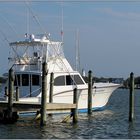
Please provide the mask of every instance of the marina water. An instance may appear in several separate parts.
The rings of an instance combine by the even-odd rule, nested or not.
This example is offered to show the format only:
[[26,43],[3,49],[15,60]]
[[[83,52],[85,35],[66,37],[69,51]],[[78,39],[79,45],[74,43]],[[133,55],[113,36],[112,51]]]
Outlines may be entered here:
[[125,89],[117,89],[112,95],[108,103],[107,107],[104,111],[92,112],[94,113],[90,116],[89,117],[86,113],[80,114],[79,113],[78,119],[78,123],[74,125],[70,120],[68,123],[64,123],[60,122],[67,116],[65,114],[61,115],[56,115],[47,118],[47,125],[44,127],[40,127],[39,123],[41,122],[37,121],[34,121],[34,116],[24,116],[20,117],[17,123],[4,125],[5,124],[0,124],[0,138],[3,139],[23,139],[21,138],[28,139],[92,139],[97,138],[102,139],[100,138],[109,139],[122,139],[120,138],[127,139],[140,138],[140,90],[135,90],[135,118],[133,122],[134,123],[129,123],[128,119],[129,107],[129,90]]

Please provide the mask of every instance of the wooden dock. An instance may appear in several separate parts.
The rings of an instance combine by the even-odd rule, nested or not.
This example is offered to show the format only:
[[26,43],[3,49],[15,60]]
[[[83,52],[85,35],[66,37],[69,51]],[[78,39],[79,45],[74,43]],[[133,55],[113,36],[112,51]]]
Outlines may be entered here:
[[[13,104],[12,111],[15,112],[20,112],[18,113],[22,112],[26,112],[37,111],[41,109],[41,103],[28,102],[14,101]],[[46,106],[46,112],[60,111],[64,111],[74,109],[76,108],[76,104],[59,103],[58,103],[47,103]],[[2,111],[7,109],[8,105],[8,102],[6,101],[0,101],[0,109],[1,113]]]
[[[21,112],[26,112],[24,113],[31,112],[36,112],[38,115],[38,112],[41,116],[41,120],[40,123],[41,125],[45,125],[47,120],[45,119],[47,118],[46,115],[48,113],[57,112],[61,113],[63,111],[68,111],[70,112],[70,116],[73,117],[73,123],[76,123],[78,119],[78,110],[77,112],[78,102],[77,89],[76,87],[73,91],[73,103],[70,104],[66,103],[53,103],[53,97],[52,99],[53,91],[53,74],[51,74],[52,77],[50,83],[51,83],[49,103],[47,103],[47,65],[45,61],[42,65],[43,70],[42,71],[42,92],[41,103],[29,102],[23,102],[19,101],[19,91],[17,86],[16,89],[16,102],[13,97],[14,95],[14,73],[12,69],[12,67],[9,71],[9,80],[8,87],[9,88],[5,87],[5,95],[6,95],[8,100],[6,101],[0,101],[0,122],[12,123],[17,121],[19,116],[18,114]],[[92,95],[92,88],[91,83],[92,85],[92,80],[90,80],[90,82],[88,90],[88,111],[90,115],[92,111],[91,107],[92,108],[91,104],[92,98],[91,93]],[[91,71],[89,74],[89,79],[92,79],[91,75],[92,77]]]
[[[0,122],[5,123],[13,123],[17,121],[19,117],[19,113],[24,113],[35,112],[37,115],[38,111],[40,115],[41,113],[42,106],[41,103],[26,102],[14,101],[12,105],[12,114],[11,116],[9,111],[8,104],[9,106],[8,101],[0,101]],[[46,103],[46,111],[45,113],[47,114],[59,112],[59,113],[67,111],[71,112],[69,113],[74,115],[70,115],[73,117],[73,121],[74,123],[77,122],[77,114],[75,114],[75,109],[76,111],[77,105],[75,104],[59,103]]]

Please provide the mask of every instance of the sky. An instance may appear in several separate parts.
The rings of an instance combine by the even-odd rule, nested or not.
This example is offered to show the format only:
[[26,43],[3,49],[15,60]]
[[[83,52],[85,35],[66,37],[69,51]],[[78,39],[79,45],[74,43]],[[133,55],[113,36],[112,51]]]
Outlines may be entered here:
[[[127,78],[131,72],[134,72],[135,76],[140,76],[140,66],[139,62],[140,58],[140,0],[126,0],[122,1],[116,0],[91,0],[67,1],[51,0],[53,1],[45,0],[38,1],[34,0],[22,1],[18,0],[10,1],[0,1],[0,75],[1,75],[8,70],[8,58],[10,49],[9,42],[24,40],[24,35],[27,31],[31,34],[38,34],[46,32],[50,33],[50,37],[52,40],[61,41],[61,30],[63,25],[64,39],[64,50],[65,56],[71,64],[74,69],[75,65],[75,51],[76,45],[77,31],[78,31],[80,62],[80,68],[85,70],[87,74],[89,70],[93,70],[93,75],[99,77],[120,77]],[[63,10],[63,17],[62,14],[62,8]]]

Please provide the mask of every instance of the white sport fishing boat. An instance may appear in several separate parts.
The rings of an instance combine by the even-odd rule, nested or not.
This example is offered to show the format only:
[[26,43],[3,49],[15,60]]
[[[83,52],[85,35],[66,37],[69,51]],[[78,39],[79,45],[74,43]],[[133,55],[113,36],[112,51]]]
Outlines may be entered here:
[[[12,50],[9,58],[9,62],[13,68],[15,76],[14,87],[19,87],[20,97],[19,101],[32,102],[41,102],[41,91],[42,77],[41,79],[42,71],[42,64],[45,60],[47,63],[48,72],[47,79],[47,103],[49,98],[50,75],[53,71],[54,74],[54,78],[53,101],[55,103],[73,103],[73,90],[76,86],[78,90],[78,108],[80,112],[87,112],[87,102],[88,88],[88,84],[84,80],[78,71],[74,71],[69,63],[65,57],[63,51],[63,42],[58,42],[52,41],[45,35],[27,35],[27,33],[24,41],[19,41],[10,43]],[[121,85],[112,83],[93,83],[92,104],[92,110],[99,110],[103,109],[106,105],[113,91],[117,89]],[[1,98],[5,99],[4,92],[4,87],[8,85],[8,79],[5,86],[4,84],[3,88],[3,93]],[[3,75],[8,76],[8,72]]]

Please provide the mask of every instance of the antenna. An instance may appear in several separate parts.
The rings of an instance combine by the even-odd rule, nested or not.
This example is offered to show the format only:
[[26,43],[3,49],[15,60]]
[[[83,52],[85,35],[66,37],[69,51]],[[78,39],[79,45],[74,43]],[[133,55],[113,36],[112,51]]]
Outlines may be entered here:
[[[29,24],[30,20],[29,22],[30,18],[30,13],[29,8],[26,8],[27,16],[27,35],[29,34],[29,30],[30,22]],[[29,6],[29,2],[25,3]]]
[[[16,35],[18,38],[19,36],[16,30],[8,20],[4,15],[3,17],[1,13],[0,16],[0,17],[4,19],[2,20],[6,21],[4,22],[7,23],[7,24]],[[2,31],[1,33],[3,34]]]
[[79,29],[77,29],[76,32],[76,50],[75,48],[76,52],[75,50],[76,56],[75,55],[76,62],[75,67],[76,71],[80,71],[80,58],[79,45]]
[[[37,16],[38,15],[35,15],[29,4],[28,5],[26,1],[25,4],[27,7],[29,11],[29,14],[30,12],[33,18],[39,26],[42,32],[44,32],[45,30],[41,24]],[[47,34],[46,32],[44,33]]]
[[61,35],[62,39],[61,37],[63,43],[64,40],[64,38],[63,34],[64,36],[63,29],[63,1],[61,4],[61,10],[62,8],[61,13]]

